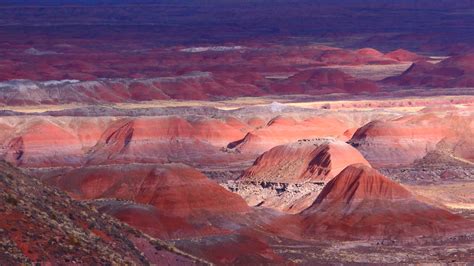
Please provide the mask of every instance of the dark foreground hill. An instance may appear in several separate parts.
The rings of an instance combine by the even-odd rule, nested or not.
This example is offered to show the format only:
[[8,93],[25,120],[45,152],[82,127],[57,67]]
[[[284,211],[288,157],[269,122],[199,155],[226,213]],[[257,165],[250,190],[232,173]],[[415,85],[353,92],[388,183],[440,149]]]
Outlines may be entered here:
[[12,265],[36,262],[58,264],[72,263],[89,264],[133,264],[138,265],[159,264],[182,265],[193,264],[198,260],[161,241],[151,238],[115,220],[108,215],[100,214],[93,208],[83,203],[73,200],[57,190],[44,185],[35,179],[31,178],[5,162],[0,162],[0,265]]

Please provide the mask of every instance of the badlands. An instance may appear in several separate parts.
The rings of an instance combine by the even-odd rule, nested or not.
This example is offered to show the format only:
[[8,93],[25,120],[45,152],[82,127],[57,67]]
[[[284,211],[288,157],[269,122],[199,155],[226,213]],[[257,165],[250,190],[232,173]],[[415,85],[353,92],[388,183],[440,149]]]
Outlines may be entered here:
[[[375,96],[359,95],[360,99],[330,100],[317,96],[310,101],[300,101],[300,96],[279,96],[212,101],[167,102],[153,101],[100,105],[58,105],[51,110],[32,110],[33,106],[10,106],[1,119],[1,157],[11,168],[18,167],[27,178],[40,180],[45,188],[54,187],[67,194],[75,204],[85,204],[100,214],[110,216],[188,255],[185,259],[221,264],[348,262],[431,262],[472,261],[473,248],[474,200],[472,196],[474,169],[472,142],[474,130],[474,96],[425,96],[388,99]],[[162,261],[159,256],[148,261]],[[446,254],[445,247],[455,252]]]
[[474,262],[474,42],[472,25],[472,1],[340,1],[204,1],[145,1],[141,4],[126,0],[119,4],[86,0],[69,3],[6,0],[0,7],[0,265],[45,264],[219,265],[368,264],[468,264]]

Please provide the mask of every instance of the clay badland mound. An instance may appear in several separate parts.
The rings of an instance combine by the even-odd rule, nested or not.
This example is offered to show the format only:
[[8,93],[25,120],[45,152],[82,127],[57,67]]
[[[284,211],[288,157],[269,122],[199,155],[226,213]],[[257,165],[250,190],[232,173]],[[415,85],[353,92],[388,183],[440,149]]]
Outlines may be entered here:
[[385,54],[385,57],[399,61],[405,61],[412,62],[424,59],[424,57],[412,52],[402,49],[398,49]]
[[241,230],[251,225],[247,225],[249,218],[245,215],[252,215],[251,210],[242,198],[228,191],[193,168],[180,164],[153,165],[145,164],[129,164],[127,165],[89,166],[74,171],[63,177],[50,179],[49,182],[67,191],[75,197],[82,199],[97,199],[95,202],[100,212],[104,212],[154,237],[184,241],[182,247],[194,254],[216,263],[228,263],[235,261],[244,256],[254,263],[267,263],[281,260],[259,235],[246,235]]
[[305,94],[321,94],[333,92],[346,92],[350,93],[373,92],[378,90],[378,86],[372,81],[364,79],[357,79],[337,69],[322,69],[304,70],[288,78],[288,79],[272,85],[272,89],[275,93],[286,94],[292,93]]
[[24,174],[5,162],[0,162],[0,195],[2,203],[0,210],[0,235],[2,240],[0,244],[0,263],[5,265],[28,264],[35,262],[62,264],[78,263],[85,264],[118,264],[177,263],[192,264],[193,260],[169,251],[171,247],[164,246],[163,243],[149,239],[139,232],[121,223],[106,215],[102,215],[88,205],[73,200],[63,193],[44,185],[33,178]]
[[291,117],[277,116],[272,119],[264,126],[250,132],[243,138],[228,144],[227,148],[237,150],[243,153],[261,153],[275,146],[289,143],[297,141],[301,139],[309,139],[319,137],[329,137],[347,139],[344,133],[350,126],[346,124],[337,118],[333,117],[312,117],[300,120],[297,120]]
[[464,135],[468,132],[473,132],[472,114],[468,112],[450,111],[444,112],[432,112],[407,115],[399,118],[386,121],[381,121],[375,120],[358,129],[350,140],[351,144],[358,149],[371,164],[376,167],[407,165],[424,156],[430,151],[434,150],[439,142],[446,138],[456,138]]
[[234,118],[211,119],[199,116],[182,118],[177,116],[133,117],[122,118],[106,117],[85,117],[63,116],[59,117],[41,116],[17,116],[13,117],[4,117],[0,122],[0,157],[16,166],[41,168],[70,166],[77,167],[84,164],[93,165],[108,163],[161,163],[172,162],[201,163],[205,164],[226,161],[231,154],[224,156],[220,149],[232,140],[239,139],[245,136],[245,132],[253,128]]
[[121,165],[91,166],[77,169],[63,176],[49,179],[47,182],[56,186],[66,191],[75,198],[84,199],[115,199],[139,204],[122,206],[112,202],[108,209],[130,224],[139,228],[148,228],[151,216],[157,223],[153,231],[156,236],[171,238],[184,236],[213,234],[224,230],[226,218],[239,213],[245,213],[250,210],[244,200],[237,195],[228,191],[193,168],[181,164],[155,165],[130,164]]
[[[82,199],[111,198],[133,201],[138,203],[152,205],[166,211],[170,214],[181,215],[197,214],[205,210],[217,212],[246,212],[248,208],[244,201],[234,194],[229,192],[196,170],[188,166],[181,164],[151,165],[146,164],[132,164],[128,165],[117,165],[95,166],[80,168],[54,180],[49,180],[54,184],[70,192],[74,197]],[[216,201],[217,198],[226,200],[226,202]]]
[[321,139],[317,140],[301,140],[295,143],[277,146],[266,152],[257,158],[253,165],[243,173],[240,180],[245,180],[279,182],[286,182],[323,181],[328,181],[334,177],[348,165],[356,163],[361,163],[366,165],[370,165],[357,150],[350,145],[340,141],[328,139]]
[[384,80],[385,83],[394,84],[402,86],[419,86],[443,88],[470,87],[474,86],[474,78],[472,78],[474,71],[474,55],[471,54],[455,56],[444,60],[437,64],[433,64],[423,61],[414,63],[412,66],[399,76],[391,77]]
[[377,171],[365,165],[356,164],[347,167],[326,186],[311,207],[301,213],[303,234],[315,237],[350,239],[400,239],[418,237],[427,237],[444,236],[472,230],[472,223],[459,216],[442,209],[428,205],[419,201],[404,187],[382,175]]

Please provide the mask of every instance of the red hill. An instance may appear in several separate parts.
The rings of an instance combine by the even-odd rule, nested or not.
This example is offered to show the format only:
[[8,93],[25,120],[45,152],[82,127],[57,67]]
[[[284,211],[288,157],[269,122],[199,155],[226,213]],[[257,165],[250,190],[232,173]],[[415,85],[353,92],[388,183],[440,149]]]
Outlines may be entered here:
[[130,264],[180,264],[191,265],[195,259],[183,257],[184,253],[161,241],[151,239],[140,232],[125,225],[107,215],[102,214],[93,209],[89,205],[73,200],[62,192],[43,184],[34,178],[26,175],[5,162],[0,162],[0,197],[2,203],[0,207],[0,236],[2,240],[0,246],[0,264],[4,265],[41,264]]
[[313,181],[327,181],[334,177],[348,165],[356,163],[369,164],[357,150],[350,145],[340,141],[321,139],[323,140],[302,140],[295,143],[277,146],[266,152],[257,158],[252,167],[246,170],[240,178],[242,180],[252,180],[278,182],[301,182],[310,180]]
[[[139,228],[148,227],[149,219],[157,221],[154,231],[156,236],[165,237],[177,237],[193,235],[204,235],[221,231],[222,225],[216,217],[246,212],[250,210],[242,198],[228,191],[193,168],[180,164],[171,164],[159,166],[153,165],[130,164],[128,165],[91,166],[77,169],[64,176],[48,180],[48,182],[66,191],[74,197],[80,199],[110,199],[125,200],[139,205],[122,206],[112,202],[109,209],[120,218]],[[137,207],[142,204],[146,207]]]
[[360,239],[404,239],[416,237],[427,237],[444,236],[472,230],[472,223],[459,216],[442,209],[421,202],[406,189],[397,183],[382,175],[377,171],[365,165],[356,164],[349,166],[331,181],[326,186],[311,207],[301,213],[302,218],[302,231],[304,235],[319,238]]
[[239,150],[240,152],[249,153],[261,153],[268,150],[273,147],[284,144],[295,142],[301,139],[309,139],[317,137],[329,137],[347,139],[344,133],[348,128],[349,126],[336,117],[312,117],[300,120],[296,120],[292,117],[278,116],[272,119],[264,126],[259,127],[255,130],[250,132],[243,138],[228,144],[227,148]]
[[437,64],[432,64],[422,61],[414,63],[412,66],[399,76],[391,77],[384,80],[385,83],[395,84],[402,86],[419,86],[445,88],[466,87],[470,87],[474,86],[474,78],[472,78],[474,71],[474,54],[468,54],[466,55],[462,55],[451,57],[442,61]]
[[354,146],[355,146],[374,167],[407,165],[410,164],[426,155],[429,151],[434,150],[437,144],[444,138],[450,138],[465,134],[465,132],[472,132],[473,126],[471,122],[473,118],[471,114],[462,114],[457,111],[446,111],[440,112],[428,111],[426,112],[404,116],[400,118],[384,121],[379,121],[375,120],[359,128],[354,134],[350,142]]
[[363,48],[355,51],[358,54],[364,56],[376,58],[380,58],[384,56],[384,54],[377,50],[372,48]]
[[378,90],[378,86],[372,81],[364,79],[357,79],[339,70],[335,69],[320,68],[318,69],[304,70],[279,83],[272,85],[272,90],[277,93],[282,94],[298,93],[313,94],[321,94],[333,92],[346,92],[350,93],[371,92]]
[[412,62],[425,59],[426,58],[415,53],[402,49],[398,49],[385,54],[385,57],[399,61],[405,61]]

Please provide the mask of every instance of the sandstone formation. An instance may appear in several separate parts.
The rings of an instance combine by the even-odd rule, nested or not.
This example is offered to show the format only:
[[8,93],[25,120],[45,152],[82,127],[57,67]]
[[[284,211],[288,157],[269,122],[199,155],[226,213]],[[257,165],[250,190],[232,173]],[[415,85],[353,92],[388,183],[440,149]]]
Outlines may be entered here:
[[379,58],[385,55],[381,52],[375,49],[371,48],[363,48],[355,51],[358,54],[366,56],[375,58]]
[[[5,119],[1,122],[12,127],[6,131],[4,137],[10,136],[10,139],[5,139],[1,152],[6,160],[16,165],[40,167],[46,165],[52,166],[57,165],[80,165],[81,160],[80,156],[81,152],[82,144],[79,136],[73,133],[64,125],[62,121],[53,121],[46,119],[30,119],[26,118],[17,120],[13,119]],[[74,126],[80,130],[82,125],[79,123]]]
[[161,163],[171,161],[212,163],[220,160],[225,161],[226,159],[219,150],[232,139],[238,138],[244,135],[245,125],[231,120],[223,121],[216,119],[199,118],[195,119],[191,118],[187,120],[179,117],[159,117],[155,118],[140,118],[129,121],[122,121],[108,128],[103,134],[95,146],[90,149],[87,155],[88,164],[100,164],[104,160],[120,163],[132,162],[151,163]]
[[0,265],[209,265],[223,265],[468,264],[474,261],[474,45],[472,22],[473,0],[371,0],[361,1],[305,0],[283,1],[200,0],[184,1],[2,0],[0,4]]

